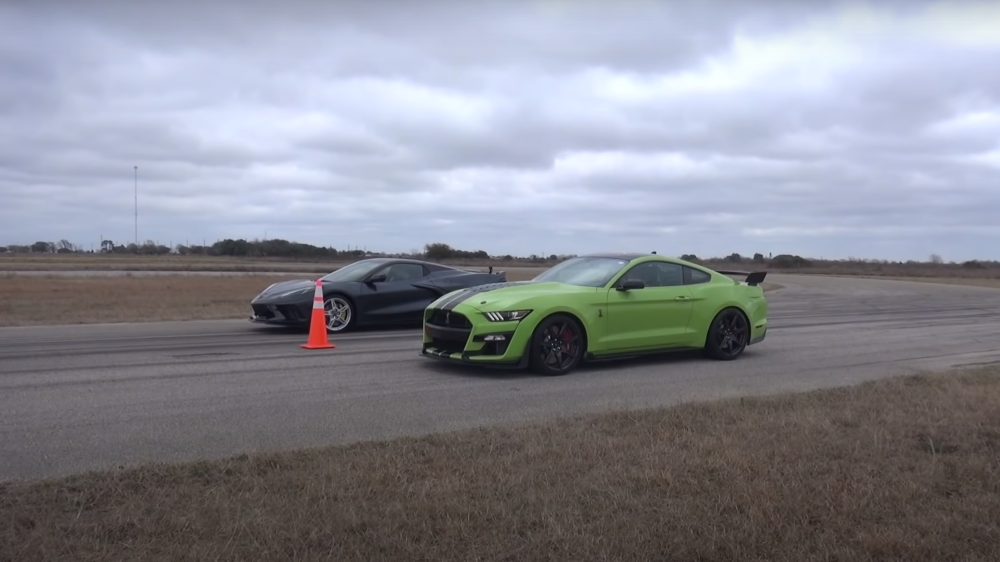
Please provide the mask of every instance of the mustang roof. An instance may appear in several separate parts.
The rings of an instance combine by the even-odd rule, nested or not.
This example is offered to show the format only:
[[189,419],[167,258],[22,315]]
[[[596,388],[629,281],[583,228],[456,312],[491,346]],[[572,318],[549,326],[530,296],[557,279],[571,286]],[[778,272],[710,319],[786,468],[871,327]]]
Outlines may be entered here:
[[603,258],[624,259],[629,261],[654,254],[649,253],[627,253],[605,252],[600,253],[593,253],[580,256],[581,257],[596,257]]

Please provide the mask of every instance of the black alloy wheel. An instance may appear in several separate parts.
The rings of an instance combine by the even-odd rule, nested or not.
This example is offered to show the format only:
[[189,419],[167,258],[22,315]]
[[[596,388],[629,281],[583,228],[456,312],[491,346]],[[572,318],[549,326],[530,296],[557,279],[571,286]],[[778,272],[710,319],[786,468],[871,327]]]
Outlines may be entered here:
[[747,346],[749,339],[749,326],[746,318],[741,311],[735,308],[727,308],[720,312],[714,320],[709,332],[706,347],[708,353],[712,358],[720,360],[733,360],[740,356]]
[[567,315],[557,314],[545,319],[535,330],[530,346],[530,362],[532,370],[539,374],[550,376],[566,374],[576,367],[581,361],[584,351],[584,339],[581,327],[575,319]]

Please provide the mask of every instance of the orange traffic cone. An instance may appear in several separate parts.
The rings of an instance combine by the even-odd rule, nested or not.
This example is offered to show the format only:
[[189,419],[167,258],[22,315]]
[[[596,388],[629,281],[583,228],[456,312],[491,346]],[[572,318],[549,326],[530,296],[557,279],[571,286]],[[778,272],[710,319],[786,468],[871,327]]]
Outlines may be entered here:
[[300,346],[305,349],[334,349],[336,346],[328,341],[325,316],[322,282],[319,278],[316,282],[308,342]]

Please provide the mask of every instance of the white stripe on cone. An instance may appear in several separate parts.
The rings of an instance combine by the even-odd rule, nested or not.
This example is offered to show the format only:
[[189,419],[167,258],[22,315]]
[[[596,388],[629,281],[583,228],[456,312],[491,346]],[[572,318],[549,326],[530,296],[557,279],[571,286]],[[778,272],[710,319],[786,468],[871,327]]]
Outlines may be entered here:
[[317,279],[317,281],[314,293],[314,300],[313,309],[323,309],[323,294],[321,281]]

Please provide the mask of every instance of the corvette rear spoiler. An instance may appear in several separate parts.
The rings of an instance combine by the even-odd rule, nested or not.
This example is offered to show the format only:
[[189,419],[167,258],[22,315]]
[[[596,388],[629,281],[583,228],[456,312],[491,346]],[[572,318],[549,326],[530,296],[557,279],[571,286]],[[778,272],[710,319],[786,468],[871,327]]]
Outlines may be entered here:
[[738,271],[724,271],[716,270],[718,273],[729,276],[745,276],[745,280],[743,282],[750,286],[756,286],[763,282],[767,274],[767,271],[748,272]]
[[[505,275],[506,271],[502,270],[494,272],[494,266],[488,266],[488,270],[487,273],[492,274],[501,275]],[[465,268],[464,270],[473,273],[483,273],[482,269]]]

